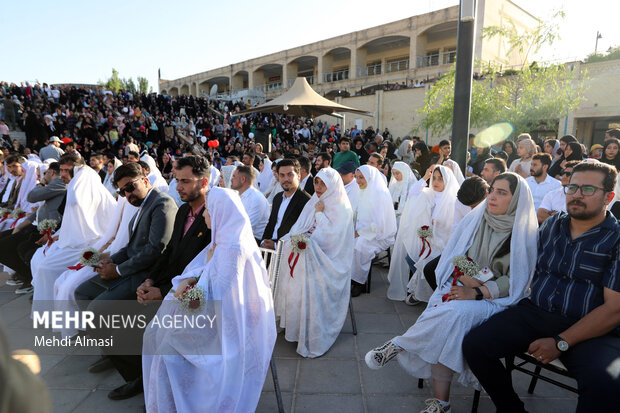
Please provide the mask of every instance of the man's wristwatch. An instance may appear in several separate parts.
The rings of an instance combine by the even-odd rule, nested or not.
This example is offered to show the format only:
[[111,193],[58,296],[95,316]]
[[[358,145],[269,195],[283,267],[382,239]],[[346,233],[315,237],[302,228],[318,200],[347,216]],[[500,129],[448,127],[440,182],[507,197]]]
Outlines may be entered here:
[[566,341],[565,339],[558,335],[557,335],[553,337],[556,342],[556,346],[559,351],[564,352],[568,350],[569,349],[569,345]]
[[481,300],[485,297],[484,296],[482,292],[479,287],[475,287],[473,288],[476,292],[476,295],[475,300]]

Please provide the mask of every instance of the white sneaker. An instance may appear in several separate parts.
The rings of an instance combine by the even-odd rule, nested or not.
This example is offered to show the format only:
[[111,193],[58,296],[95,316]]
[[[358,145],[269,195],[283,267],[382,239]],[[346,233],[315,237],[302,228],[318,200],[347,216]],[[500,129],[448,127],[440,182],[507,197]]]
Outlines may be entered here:
[[30,286],[25,286],[21,288],[19,288],[15,290],[15,294],[21,295],[23,294],[27,294],[33,292],[34,289],[32,285],[28,285]]
[[22,283],[24,282],[19,280],[13,279],[9,279],[6,281],[6,285],[11,286],[16,286],[24,284]]
[[406,298],[405,301],[406,304],[411,306],[415,306],[421,303],[422,302],[416,299],[415,298],[413,293],[409,293]]
[[374,370],[378,370],[395,357],[396,357],[399,352],[403,351],[403,349],[393,344],[391,340],[382,345],[368,352],[365,356],[365,361],[369,368]]
[[422,411],[419,413],[451,413],[451,408],[449,403],[447,406],[444,406],[440,403],[438,399],[432,398],[434,399],[429,399],[425,400],[426,408]]

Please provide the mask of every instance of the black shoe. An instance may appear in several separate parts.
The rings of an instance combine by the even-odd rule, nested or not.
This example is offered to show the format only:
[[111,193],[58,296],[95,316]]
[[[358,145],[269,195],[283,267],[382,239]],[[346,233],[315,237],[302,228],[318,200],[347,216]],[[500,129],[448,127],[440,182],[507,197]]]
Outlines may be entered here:
[[365,285],[363,284],[358,283],[354,281],[352,281],[351,290],[351,295],[352,297],[356,297],[362,294],[365,290]]
[[89,366],[88,371],[91,373],[99,373],[113,368],[114,367],[112,362],[110,358],[108,357],[101,357],[101,358]]
[[108,394],[108,398],[115,400],[122,400],[130,398],[135,396],[143,392],[143,386],[142,377],[137,379],[129,382],[113,390]]

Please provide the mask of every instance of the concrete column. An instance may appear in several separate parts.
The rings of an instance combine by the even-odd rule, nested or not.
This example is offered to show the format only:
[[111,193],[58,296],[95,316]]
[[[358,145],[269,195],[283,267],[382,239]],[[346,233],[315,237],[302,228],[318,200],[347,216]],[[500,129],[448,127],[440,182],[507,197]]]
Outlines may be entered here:
[[351,64],[349,70],[349,77],[354,79],[358,77],[358,68],[361,70],[367,66],[367,49],[364,47],[358,47],[358,43],[352,46],[351,55]]
[[287,88],[291,86],[288,84],[288,80],[294,81],[296,78],[298,74],[298,63],[296,62],[291,62],[293,63],[285,64],[283,67],[283,87]]
[[323,82],[323,72],[324,74],[323,67],[323,58],[322,54],[319,54],[317,62],[317,65],[315,69],[315,84],[322,84]]
[[417,68],[417,52],[418,54],[417,45],[418,47],[417,33],[410,35],[409,59],[409,69],[413,69]]
[[328,73],[333,71],[333,55],[324,55],[322,59],[322,69],[321,82],[323,82],[323,78],[322,78],[325,73]]

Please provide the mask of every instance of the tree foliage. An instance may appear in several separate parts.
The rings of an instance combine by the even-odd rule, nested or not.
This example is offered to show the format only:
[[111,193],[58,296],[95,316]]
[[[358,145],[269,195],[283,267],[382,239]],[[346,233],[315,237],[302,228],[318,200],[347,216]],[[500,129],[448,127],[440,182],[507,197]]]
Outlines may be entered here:
[[[539,65],[535,62],[528,66],[524,65],[520,70],[500,73],[496,67],[488,66],[482,70],[483,75],[472,83],[470,124],[473,129],[483,128],[499,122],[509,122],[513,125],[515,134],[526,132],[541,128],[553,130],[557,128],[559,118],[578,108],[583,99],[584,79],[573,67],[562,64]],[[429,130],[435,135],[440,135],[448,131],[452,124],[454,97],[455,67],[454,67],[427,91],[424,107],[417,111],[422,118],[414,131]],[[557,39],[557,25],[544,26],[542,24],[531,33],[519,34],[513,24],[507,28],[490,27],[484,29],[487,36],[504,35],[508,40],[509,50],[517,50],[526,56],[535,54],[544,43],[550,43]],[[476,67],[482,67],[482,62],[477,62]]]
[[124,90],[134,94],[138,92],[143,93],[149,93],[150,88],[149,90],[149,81],[144,77],[137,77],[138,86],[134,81],[133,78],[125,79],[127,78],[120,78],[119,73],[116,69],[112,68],[112,76],[105,81],[98,81],[99,85],[103,86],[108,89],[114,92],[118,92],[120,90]]

